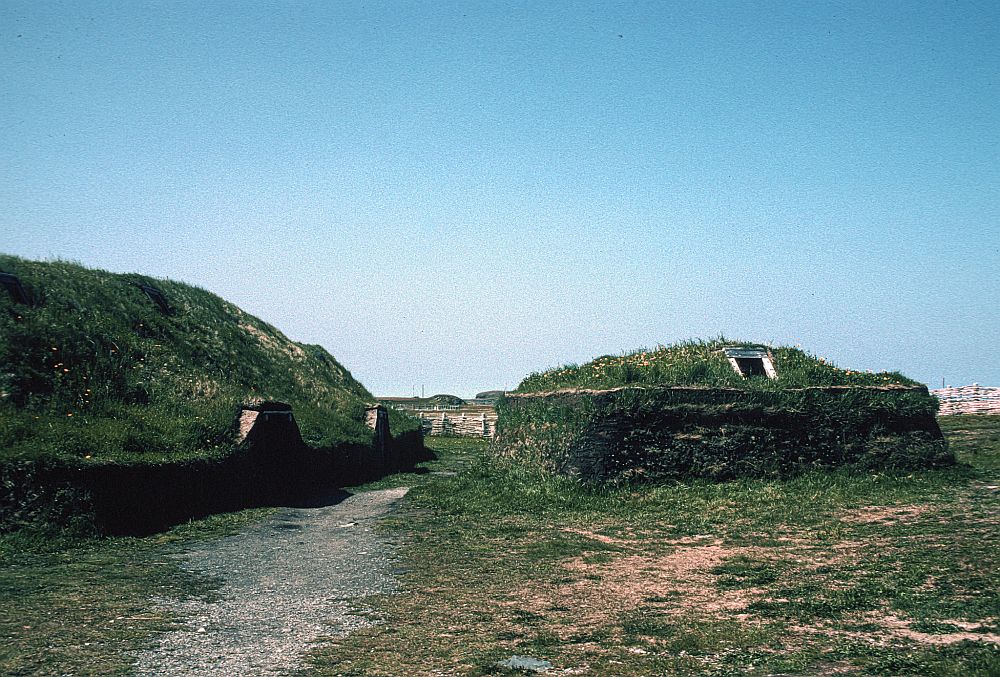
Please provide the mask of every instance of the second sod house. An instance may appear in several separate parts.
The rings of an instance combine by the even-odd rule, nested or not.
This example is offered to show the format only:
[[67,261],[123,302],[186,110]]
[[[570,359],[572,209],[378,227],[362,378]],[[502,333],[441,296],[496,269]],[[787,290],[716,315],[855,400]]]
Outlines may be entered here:
[[604,356],[584,365],[562,367],[531,375],[500,402],[494,452],[504,460],[590,481],[666,481],[684,478],[786,477],[816,468],[903,469],[949,465],[955,462],[935,418],[938,403],[925,387],[897,373],[867,373],[838,368],[797,348],[765,346],[722,340],[689,342],[617,356]]

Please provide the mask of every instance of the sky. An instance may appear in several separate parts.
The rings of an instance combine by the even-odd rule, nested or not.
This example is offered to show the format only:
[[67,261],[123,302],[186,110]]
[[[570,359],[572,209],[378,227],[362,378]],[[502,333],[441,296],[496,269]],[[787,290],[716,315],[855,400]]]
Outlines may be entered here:
[[850,369],[896,370],[932,386],[1000,383],[1000,2],[291,2],[74,2],[3,0],[0,11],[0,252],[36,259],[68,259],[92,267],[184,281],[206,288],[276,326],[293,340],[323,345],[376,395],[457,394],[513,388],[530,372],[680,340],[712,337],[795,345]]

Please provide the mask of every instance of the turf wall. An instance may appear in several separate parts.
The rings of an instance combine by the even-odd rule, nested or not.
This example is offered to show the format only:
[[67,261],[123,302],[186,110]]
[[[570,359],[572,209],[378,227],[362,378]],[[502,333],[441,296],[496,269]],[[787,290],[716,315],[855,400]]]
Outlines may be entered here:
[[902,469],[941,466],[955,463],[935,418],[938,403],[923,386],[857,387],[835,386],[771,390],[750,390],[690,387],[629,387],[606,390],[569,390],[546,393],[509,394],[498,405],[497,433],[492,449],[499,458],[590,481],[659,481],[695,477],[723,480],[740,477],[785,477],[816,468],[852,467],[867,469]]
[[303,443],[293,418],[277,417],[271,424],[255,426],[236,452],[222,459],[196,459],[175,463],[115,463],[65,459],[9,459],[0,465],[0,531],[9,531],[31,523],[42,522],[75,526],[107,534],[149,534],[193,518],[251,507],[287,505],[294,506],[324,505],[345,495],[338,488],[367,481],[411,466],[427,455],[419,429],[389,438],[384,451],[373,445],[347,443],[325,448],[312,448]]

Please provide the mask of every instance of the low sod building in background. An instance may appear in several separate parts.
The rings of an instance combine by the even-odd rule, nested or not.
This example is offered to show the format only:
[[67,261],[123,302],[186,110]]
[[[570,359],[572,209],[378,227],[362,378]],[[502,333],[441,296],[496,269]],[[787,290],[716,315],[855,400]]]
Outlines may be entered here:
[[946,465],[954,462],[935,418],[938,404],[927,388],[897,373],[862,373],[838,368],[793,347],[774,348],[722,340],[687,343],[624,355],[601,357],[585,365],[562,367],[529,376],[499,403],[494,453],[500,458],[551,472],[597,481],[669,480],[691,477],[726,479],[741,477],[783,477],[818,468],[900,469]]
[[[330,487],[379,475],[418,456],[423,449],[418,420],[398,411],[382,411],[392,436],[374,432],[367,422],[376,399],[323,347],[292,342],[277,329],[207,291],[179,282],[88,269],[66,262],[34,262],[0,254],[0,476],[0,531],[34,520],[96,520],[99,529],[115,531],[149,531],[192,516],[299,498],[304,491],[330,493]],[[247,436],[240,431],[240,416],[264,403],[288,409],[288,431]]]

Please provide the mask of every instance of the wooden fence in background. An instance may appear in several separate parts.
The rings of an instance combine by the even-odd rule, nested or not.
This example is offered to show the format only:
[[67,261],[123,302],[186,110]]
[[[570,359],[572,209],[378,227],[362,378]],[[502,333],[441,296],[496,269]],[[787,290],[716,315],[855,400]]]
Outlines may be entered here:
[[939,415],[970,414],[1000,414],[1000,387],[985,387],[975,384],[966,386],[935,389],[929,391],[939,399],[941,403]]
[[494,407],[480,405],[469,406],[452,409],[419,410],[413,413],[419,417],[425,434],[430,435],[449,435],[490,438],[494,437],[497,417]]

